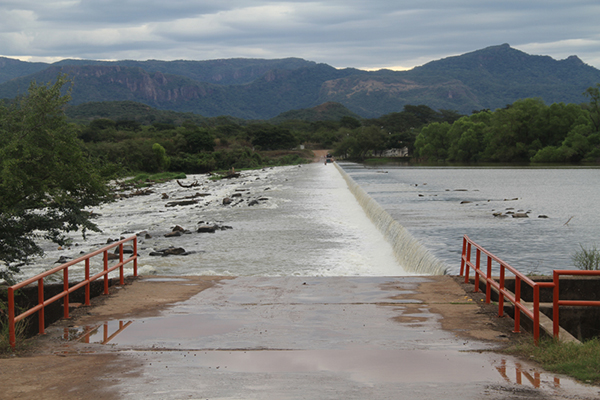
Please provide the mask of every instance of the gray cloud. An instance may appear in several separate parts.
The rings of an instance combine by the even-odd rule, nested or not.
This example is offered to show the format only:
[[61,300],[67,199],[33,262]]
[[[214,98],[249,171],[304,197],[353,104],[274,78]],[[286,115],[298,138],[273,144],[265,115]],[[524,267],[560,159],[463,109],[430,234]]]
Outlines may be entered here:
[[596,1],[573,0],[569,2],[549,0],[542,1],[422,0],[418,2],[378,0],[314,1],[168,0],[5,0],[0,3],[0,55],[25,59],[48,61],[65,58],[118,59],[202,59],[244,57],[277,58],[295,56],[340,67],[375,68],[409,68],[433,60],[507,42],[528,53],[549,55],[560,60],[576,53],[585,62],[600,68],[600,29],[596,22],[600,7]]

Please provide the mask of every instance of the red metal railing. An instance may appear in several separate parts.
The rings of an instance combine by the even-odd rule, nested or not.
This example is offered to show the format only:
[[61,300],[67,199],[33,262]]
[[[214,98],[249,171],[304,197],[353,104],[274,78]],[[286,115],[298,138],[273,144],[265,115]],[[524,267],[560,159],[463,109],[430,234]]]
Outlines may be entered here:
[[[464,234],[460,275],[465,275],[465,283],[469,282],[469,272],[470,268],[474,268],[475,278],[475,292],[479,292],[479,282],[482,277],[486,282],[486,303],[491,303],[491,292],[493,286],[498,292],[498,312],[499,316],[504,316],[504,300],[507,299],[515,306],[514,319],[514,332],[520,332],[520,320],[521,312],[528,316],[533,322],[533,336],[536,343],[539,339],[539,331],[540,327],[539,320],[539,291],[540,287],[554,287],[554,283],[550,282],[535,282],[520,272],[473,241],[466,235]],[[530,286],[533,291],[533,310],[529,310],[521,301],[521,283],[523,282]],[[513,274],[515,278],[515,292],[514,294],[505,288],[505,280],[507,271]],[[493,262],[498,263],[500,270],[500,274],[498,282],[492,275]],[[481,271],[481,252],[487,256],[486,271]],[[471,261],[472,246],[476,248],[476,253],[475,264]]]
[[559,325],[559,306],[600,306],[600,301],[564,300],[559,300],[559,278],[564,275],[571,276],[600,276],[600,271],[596,270],[553,270],[553,282],[554,286],[553,295],[553,336],[558,338],[560,328]]
[[[104,294],[109,294],[109,283],[108,274],[119,267],[120,273],[120,284],[124,285],[124,273],[123,266],[133,260],[133,274],[137,277],[137,236],[132,236],[113,243],[98,250],[49,270],[8,288],[9,343],[14,348],[16,344],[15,324],[21,320],[37,312],[38,314],[39,334],[45,334],[45,321],[44,310],[46,306],[62,298],[64,299],[64,318],[69,318],[69,294],[80,288],[85,287],[85,305],[90,306],[90,283],[101,277],[104,277]],[[38,304],[16,316],[15,314],[14,291],[36,282],[38,286]],[[45,301],[44,294],[44,277],[63,271],[63,291]],[[85,261],[85,279],[69,288],[68,271],[69,267]],[[90,258],[103,253],[103,270],[90,277]],[[119,259],[117,263],[109,268],[108,263],[108,250],[119,246]],[[124,260],[124,243],[133,242],[133,252],[132,256]]]
[[[515,323],[514,332],[520,332],[520,317],[521,311],[532,320],[534,341],[538,343],[540,325],[539,318],[540,308],[539,292],[540,288],[553,288],[553,334],[554,338],[559,338],[559,306],[600,306],[600,301],[564,300],[559,300],[559,280],[561,275],[571,275],[600,276],[600,271],[572,270],[554,270],[553,277],[553,282],[535,282],[473,241],[466,235],[464,235],[461,261],[460,276],[465,275],[465,283],[469,282],[469,270],[473,268],[475,275],[474,282],[475,286],[474,291],[478,292],[481,277],[486,281],[486,303],[490,304],[492,287],[498,291],[499,316],[504,316],[504,300],[508,299],[515,307],[514,319]],[[522,281],[533,289],[533,311],[521,303],[521,285]],[[515,276],[515,294],[505,288],[505,280],[506,270]],[[493,262],[499,264],[499,275],[498,282],[492,275]],[[481,253],[487,256],[485,271],[481,269]],[[475,264],[471,259],[473,247],[475,248]]]

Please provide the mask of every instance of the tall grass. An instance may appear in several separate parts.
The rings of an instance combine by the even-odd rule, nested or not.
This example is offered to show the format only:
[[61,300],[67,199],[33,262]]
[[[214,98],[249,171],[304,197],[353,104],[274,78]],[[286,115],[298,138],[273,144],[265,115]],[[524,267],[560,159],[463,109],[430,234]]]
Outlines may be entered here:
[[564,374],[583,382],[595,384],[600,384],[600,339],[595,338],[582,343],[563,343],[553,339],[549,339],[541,340],[538,346],[531,342],[517,345],[505,350],[505,352],[522,356],[537,361],[547,371]]
[[[9,342],[9,335],[8,312],[8,303],[0,299],[0,354],[12,352],[12,349]],[[26,336],[27,324],[26,318],[16,323],[15,330],[17,341],[17,345],[22,344],[23,340]]]
[[600,270],[600,250],[595,246],[587,249],[580,245],[581,250],[575,252],[572,257],[572,261],[575,267],[581,270]]

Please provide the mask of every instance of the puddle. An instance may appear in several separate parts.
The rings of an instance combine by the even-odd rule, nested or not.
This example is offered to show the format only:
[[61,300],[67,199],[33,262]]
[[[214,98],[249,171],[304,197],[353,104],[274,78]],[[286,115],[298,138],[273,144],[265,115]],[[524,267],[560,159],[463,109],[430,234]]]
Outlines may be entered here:
[[[357,347],[341,350],[246,350],[149,351],[135,352],[132,356],[144,361],[144,377],[152,376],[154,385],[161,387],[169,382],[184,390],[192,390],[198,382],[223,383],[239,392],[249,390],[248,381],[263,389],[274,382],[300,382],[307,389],[313,387],[329,390],[333,387],[376,388],[396,393],[406,389],[431,394],[431,398],[470,398],[473,393],[502,394],[517,391],[531,394],[533,398],[546,398],[543,394],[581,396],[577,398],[595,398],[598,394],[598,388],[582,385],[570,379],[548,373],[534,366],[510,357],[489,353],[483,353],[435,350],[427,351],[386,349],[375,347]],[[284,386],[280,389],[289,394],[293,387]],[[194,379],[186,379],[191,376],[198,377]]]
[[121,320],[108,321],[95,326],[78,327],[65,329],[65,340],[75,340],[86,343],[121,345],[136,345],[143,342],[167,338],[171,340],[186,339],[193,337],[209,336],[223,334],[238,329],[242,324],[235,321],[224,321],[211,316],[189,315],[175,315],[164,317],[125,321]]

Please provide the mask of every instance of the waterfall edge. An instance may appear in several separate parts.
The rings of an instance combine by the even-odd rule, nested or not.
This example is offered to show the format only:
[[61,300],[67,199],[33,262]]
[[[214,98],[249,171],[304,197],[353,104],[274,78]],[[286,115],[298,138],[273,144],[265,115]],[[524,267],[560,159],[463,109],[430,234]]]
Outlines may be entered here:
[[363,189],[335,162],[335,166],[345,180],[350,191],[355,197],[366,214],[385,238],[392,246],[394,254],[399,263],[407,272],[431,275],[442,275],[446,274],[448,268],[444,263],[432,254],[386,211]]

